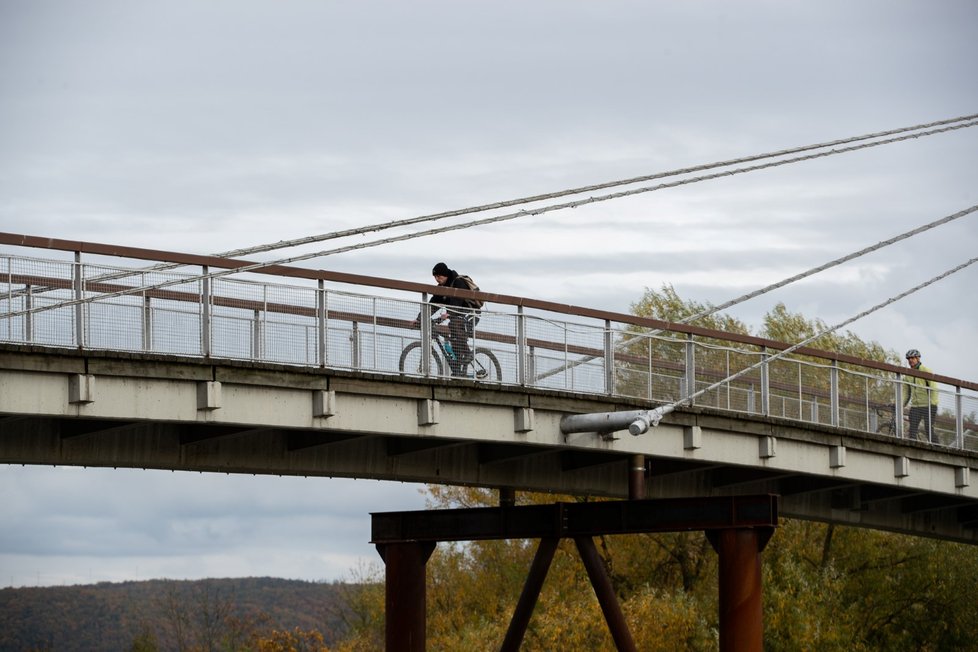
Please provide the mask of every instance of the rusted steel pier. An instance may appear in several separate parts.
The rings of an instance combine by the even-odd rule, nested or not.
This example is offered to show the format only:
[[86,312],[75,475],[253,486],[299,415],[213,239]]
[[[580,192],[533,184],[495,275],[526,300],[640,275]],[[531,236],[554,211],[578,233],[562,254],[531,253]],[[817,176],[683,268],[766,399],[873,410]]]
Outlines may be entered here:
[[778,496],[772,495],[709,498],[630,500],[601,502],[377,513],[372,514],[372,540],[386,564],[386,651],[391,652],[422,652],[425,648],[426,625],[425,566],[437,542],[503,539],[540,539],[540,543],[501,649],[505,652],[518,650],[560,538],[574,539],[618,650],[637,650],[594,545],[593,536],[605,535],[703,530],[719,556],[719,601],[720,649],[724,651],[760,651],[763,647],[760,553],[772,535],[778,519]]

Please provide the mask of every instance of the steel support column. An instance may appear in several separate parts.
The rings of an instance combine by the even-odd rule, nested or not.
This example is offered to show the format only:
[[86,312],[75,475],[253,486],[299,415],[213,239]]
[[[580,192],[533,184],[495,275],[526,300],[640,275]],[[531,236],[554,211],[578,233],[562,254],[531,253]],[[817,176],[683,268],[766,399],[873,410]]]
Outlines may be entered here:
[[646,468],[646,463],[645,456],[641,454],[635,454],[630,457],[629,464],[629,500],[640,500],[646,498],[646,484],[645,480]]
[[719,646],[721,652],[762,652],[763,646],[761,559],[760,554],[772,533],[771,528],[740,528],[707,531],[707,536],[719,557]]
[[545,579],[559,542],[559,537],[541,539],[521,594],[500,650],[502,652],[517,652],[520,647]]
[[514,488],[510,487],[500,487],[498,490],[498,499],[500,507],[511,507],[515,506],[516,500],[516,493]]
[[390,652],[424,652],[426,647],[426,563],[435,548],[435,543],[428,542],[377,544],[378,551],[386,564],[385,601],[385,651]]
[[610,581],[601,559],[591,537],[575,537],[574,540],[604,615],[617,649],[621,652],[638,652],[631,635]]
[[540,538],[541,542],[504,642],[504,650],[518,650],[560,537],[574,539],[618,650],[636,650],[592,536],[616,534],[704,530],[720,557],[720,639],[722,652],[762,650],[760,552],[777,526],[778,500],[775,495],[757,495],[686,499],[656,499],[454,509],[372,513],[372,539],[387,564],[386,597],[386,651],[391,652],[416,652],[425,650],[425,564],[437,542]]

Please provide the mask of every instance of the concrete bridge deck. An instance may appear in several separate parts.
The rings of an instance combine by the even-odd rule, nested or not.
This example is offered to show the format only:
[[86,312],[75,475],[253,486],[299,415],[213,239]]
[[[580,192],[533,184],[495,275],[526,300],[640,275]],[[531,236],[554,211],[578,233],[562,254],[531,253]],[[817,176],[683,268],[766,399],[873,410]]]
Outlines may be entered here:
[[560,418],[569,414],[648,408],[648,401],[466,380],[357,372],[256,362],[4,344],[0,346],[0,463],[151,468],[209,472],[357,477],[409,482],[440,483],[615,497],[628,496],[628,468],[635,455],[645,456],[648,498],[708,497],[770,493],[782,495],[782,515],[978,543],[978,453],[828,426],[701,407],[680,408],[645,435],[582,433],[564,435],[560,428]]

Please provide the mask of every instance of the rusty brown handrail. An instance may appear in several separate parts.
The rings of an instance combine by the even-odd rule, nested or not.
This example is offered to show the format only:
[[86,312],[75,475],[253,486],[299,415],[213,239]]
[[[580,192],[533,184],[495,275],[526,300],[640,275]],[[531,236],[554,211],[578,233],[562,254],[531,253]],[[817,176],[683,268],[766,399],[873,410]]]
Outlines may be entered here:
[[[517,296],[439,287],[439,294],[469,298],[477,298],[489,302],[634,325],[640,327],[699,336],[765,348],[778,351],[788,348],[790,344],[753,336],[714,330],[692,325],[675,323],[627,314]],[[0,232],[0,244],[23,247],[78,252],[105,256],[228,269],[236,269],[256,264],[251,261],[127,246]],[[279,265],[268,265],[249,271],[275,276],[328,281],[347,284],[430,294],[434,286],[427,284],[325,270],[317,270]],[[794,353],[893,373],[930,379],[955,387],[978,391],[978,383],[842,354],[801,346]]]

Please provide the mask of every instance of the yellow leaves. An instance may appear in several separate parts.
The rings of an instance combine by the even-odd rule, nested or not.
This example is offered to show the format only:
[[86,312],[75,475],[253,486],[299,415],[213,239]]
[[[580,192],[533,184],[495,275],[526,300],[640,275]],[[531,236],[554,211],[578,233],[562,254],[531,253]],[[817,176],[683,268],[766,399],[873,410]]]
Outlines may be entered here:
[[325,645],[323,635],[316,630],[304,631],[297,627],[291,631],[283,631],[273,630],[267,637],[259,638],[256,642],[256,652],[329,652]]

